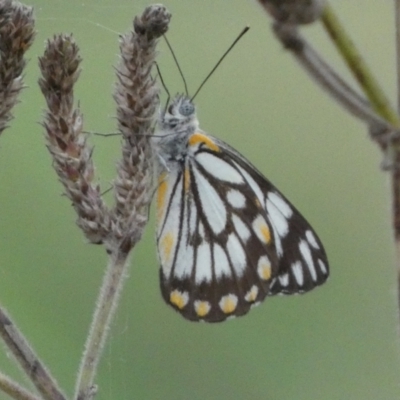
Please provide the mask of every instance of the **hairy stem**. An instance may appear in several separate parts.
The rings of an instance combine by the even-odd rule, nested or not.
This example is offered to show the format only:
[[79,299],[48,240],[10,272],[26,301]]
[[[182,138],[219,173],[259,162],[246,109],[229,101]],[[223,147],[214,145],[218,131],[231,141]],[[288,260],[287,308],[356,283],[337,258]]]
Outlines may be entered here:
[[0,389],[11,397],[16,400],[42,400],[38,396],[32,394],[15,382],[5,375],[0,372]]
[[123,281],[126,275],[126,270],[128,265],[127,258],[127,253],[111,254],[108,266],[100,292],[95,313],[93,317],[93,321],[90,329],[79,371],[76,389],[75,399],[79,400],[90,399],[96,394],[97,388],[93,383],[101,353],[103,347],[106,339],[112,316],[118,302],[123,285]]
[[35,353],[27,341],[9,317],[4,309],[0,307],[0,335],[7,347],[12,353],[19,364],[45,400],[65,400],[66,398],[58,387],[55,379],[50,374],[42,362]]

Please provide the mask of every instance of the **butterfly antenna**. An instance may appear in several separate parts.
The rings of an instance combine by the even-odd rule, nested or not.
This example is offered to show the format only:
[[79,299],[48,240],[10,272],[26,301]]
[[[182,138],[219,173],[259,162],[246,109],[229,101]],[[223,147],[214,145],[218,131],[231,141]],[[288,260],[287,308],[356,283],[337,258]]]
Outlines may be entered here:
[[181,77],[184,84],[186,96],[189,96],[188,88],[187,83],[181,68],[174,52],[166,36],[164,35],[163,35],[169,49],[172,55],[176,65],[179,71]]
[[212,75],[224,59],[242,37],[250,28],[249,26],[246,26],[241,32],[231,45],[222,56],[213,68],[200,85],[193,96],[192,96],[191,100],[192,102],[204,85]]
[[165,83],[162,76],[161,71],[157,62],[155,62],[155,64],[158,74],[159,77],[162,85],[164,89],[167,94],[168,97],[167,98],[166,104],[165,106],[163,115],[165,115],[166,111],[168,107],[171,96],[170,97],[170,92],[169,92]]

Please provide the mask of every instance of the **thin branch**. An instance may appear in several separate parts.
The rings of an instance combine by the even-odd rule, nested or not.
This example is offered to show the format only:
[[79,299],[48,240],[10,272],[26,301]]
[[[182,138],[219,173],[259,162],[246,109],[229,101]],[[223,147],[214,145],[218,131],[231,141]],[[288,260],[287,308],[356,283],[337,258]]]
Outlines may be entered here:
[[11,397],[16,400],[42,400],[42,399],[32,394],[8,377],[0,372],[0,388],[3,392],[8,394]]
[[272,17],[277,22],[283,24],[300,25],[309,24],[320,18],[325,2],[325,0],[259,0],[259,2]]
[[[395,168],[392,172],[391,180],[392,184],[392,208],[393,220],[392,224],[394,229],[395,244],[397,267],[397,274],[398,305],[400,311],[400,174],[399,170]],[[396,35],[395,39],[396,47],[396,60],[397,82],[397,109],[400,116],[400,0],[395,0],[395,29]],[[397,162],[397,166],[400,165],[400,153],[398,148],[395,155],[395,161]]]
[[345,82],[319,55],[302,35],[298,31],[297,26],[284,24],[276,22],[274,25],[274,31],[277,37],[288,50],[290,50],[297,60],[317,83],[341,104],[346,111],[365,122],[370,126],[376,127],[378,131],[384,132],[392,129],[390,125],[373,110],[367,100],[360,95]]
[[5,310],[0,307],[0,335],[7,347],[12,353],[20,366],[31,380],[39,392],[45,400],[65,400],[66,398],[58,387],[56,380],[52,377],[42,362],[34,352],[26,340],[7,314]]
[[85,400],[93,398],[97,392],[97,385],[93,384],[102,349],[104,345],[113,314],[118,303],[119,297],[123,287],[123,281],[127,274],[126,272],[128,265],[127,258],[128,254],[122,253],[118,255],[112,255],[104,278],[92,324],[90,329],[83,359],[79,371],[75,399],[80,400]]
[[391,106],[389,101],[375,78],[363,59],[363,58],[350,38],[329,4],[326,4],[321,17],[323,25],[346,63],[368,98],[376,112],[392,125],[396,127],[400,127],[400,119],[396,112]]
[[397,81],[397,109],[400,116],[400,0],[395,0],[395,29],[396,35],[395,39],[396,47],[396,61]]

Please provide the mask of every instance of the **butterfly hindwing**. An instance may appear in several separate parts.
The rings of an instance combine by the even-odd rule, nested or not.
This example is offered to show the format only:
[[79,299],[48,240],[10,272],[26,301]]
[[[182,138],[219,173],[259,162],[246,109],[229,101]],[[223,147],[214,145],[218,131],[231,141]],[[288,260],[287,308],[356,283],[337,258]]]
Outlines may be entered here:
[[[252,305],[263,300],[269,291],[269,283],[274,272],[270,269],[277,265],[273,246],[268,246],[260,228],[259,238],[248,221],[253,220],[264,211],[256,206],[256,199],[243,180],[241,192],[239,183],[232,185],[226,182],[222,184],[194,161],[187,161],[187,165],[183,168],[183,172],[170,172],[167,177],[168,181],[161,184],[172,188],[166,207],[165,220],[160,220],[157,238],[162,267],[160,273],[162,294],[166,302],[174,306],[187,319],[214,322],[221,321],[232,315],[241,315],[247,313]],[[264,220],[265,228],[269,232],[266,220],[260,218],[260,225]],[[258,254],[264,254],[263,258],[259,259]],[[245,203],[248,209],[244,213]],[[178,234],[171,235],[172,230]],[[178,207],[178,197],[181,203]],[[230,205],[229,201],[237,206]]]

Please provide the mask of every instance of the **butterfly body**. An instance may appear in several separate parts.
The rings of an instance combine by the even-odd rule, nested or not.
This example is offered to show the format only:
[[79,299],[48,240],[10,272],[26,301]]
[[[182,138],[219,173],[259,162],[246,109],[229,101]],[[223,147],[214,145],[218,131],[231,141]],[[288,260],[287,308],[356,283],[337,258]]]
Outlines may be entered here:
[[159,159],[159,169],[157,201],[157,247],[161,266],[160,273],[161,290],[164,300],[186,318],[195,321],[220,322],[230,317],[244,315],[268,295],[306,292],[325,282],[328,276],[328,263],[322,244],[313,230],[303,217],[288,201],[250,162],[224,142],[201,131],[192,102],[185,96],[177,96],[168,109],[159,119],[160,135],[154,142]]

